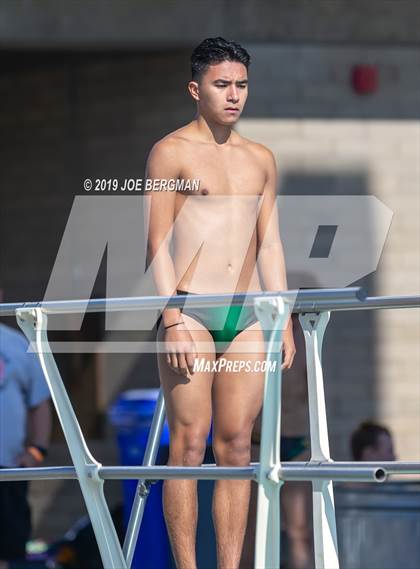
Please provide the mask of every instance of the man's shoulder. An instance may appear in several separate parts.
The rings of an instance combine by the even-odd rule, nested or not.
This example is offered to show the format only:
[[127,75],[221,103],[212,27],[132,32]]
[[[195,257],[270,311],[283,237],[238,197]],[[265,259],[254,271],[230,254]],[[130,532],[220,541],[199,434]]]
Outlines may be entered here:
[[242,137],[242,143],[244,147],[249,152],[260,162],[262,166],[267,167],[275,163],[275,158],[273,152],[266,146],[253,140]]
[[151,153],[156,153],[169,154],[174,153],[187,144],[188,144],[187,135],[186,137],[187,129],[187,125],[175,130],[169,133],[154,143],[151,150]]
[[258,142],[254,141],[250,139],[244,139],[245,142],[250,150],[259,157],[264,160],[270,160],[274,158],[273,152],[266,146]]

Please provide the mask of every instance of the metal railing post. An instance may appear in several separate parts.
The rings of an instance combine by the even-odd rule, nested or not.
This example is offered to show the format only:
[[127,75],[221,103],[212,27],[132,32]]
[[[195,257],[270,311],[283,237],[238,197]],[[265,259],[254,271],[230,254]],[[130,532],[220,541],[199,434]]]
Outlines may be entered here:
[[[322,346],[325,330],[330,318],[330,311],[325,312],[300,314],[299,319],[304,333],[306,353],[308,392],[308,401],[310,424],[311,448],[311,459],[308,464],[323,462],[333,462],[330,457],[322,364]],[[339,563],[335,511],[332,479],[314,480],[312,481],[313,493],[313,513],[315,564],[316,569],[339,569]]]
[[268,366],[265,374],[264,397],[262,415],[260,453],[260,465],[258,475],[258,489],[257,518],[255,540],[255,569],[280,568],[280,490],[284,481],[279,478],[280,459],[281,403],[282,359],[281,352],[282,332],[290,314],[290,310],[286,302],[280,297],[265,299],[255,299],[255,312],[261,323],[266,343],[268,340],[267,357]]

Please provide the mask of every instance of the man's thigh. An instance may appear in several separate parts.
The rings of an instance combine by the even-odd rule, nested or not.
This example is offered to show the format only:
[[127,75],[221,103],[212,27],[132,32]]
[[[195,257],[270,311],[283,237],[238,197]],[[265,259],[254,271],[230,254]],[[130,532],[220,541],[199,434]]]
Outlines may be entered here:
[[[259,322],[237,335],[228,348],[218,359],[226,359],[226,364],[215,373],[212,390],[213,410],[213,437],[227,438],[249,430],[250,436],[253,424],[262,406],[265,374],[263,370],[266,357],[262,332]],[[241,344],[252,346],[251,350],[241,352]],[[247,369],[240,369],[245,363]]]
[[[166,414],[171,435],[185,428],[197,430],[197,434],[204,434],[210,431],[212,410],[211,393],[214,371],[197,371],[187,377],[176,373],[168,366],[165,353],[158,353],[158,363],[160,382],[164,394]],[[209,344],[214,346],[210,333],[199,323],[186,315],[182,315],[196,344],[198,358],[210,363],[210,370],[215,359],[215,351],[209,349]],[[158,332],[158,341],[162,342],[164,332],[161,326]],[[206,346],[204,350],[200,352],[200,345]]]

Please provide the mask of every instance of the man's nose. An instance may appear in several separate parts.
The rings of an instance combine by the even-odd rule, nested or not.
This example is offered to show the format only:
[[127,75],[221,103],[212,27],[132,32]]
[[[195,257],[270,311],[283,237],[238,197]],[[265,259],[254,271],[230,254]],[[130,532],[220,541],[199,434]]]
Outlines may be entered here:
[[239,100],[239,92],[237,88],[235,86],[231,86],[228,93],[228,100],[234,102],[240,101]]

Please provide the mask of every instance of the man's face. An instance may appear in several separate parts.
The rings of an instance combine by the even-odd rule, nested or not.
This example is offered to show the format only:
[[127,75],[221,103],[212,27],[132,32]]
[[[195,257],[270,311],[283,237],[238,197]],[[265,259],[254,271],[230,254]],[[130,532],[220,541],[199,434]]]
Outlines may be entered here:
[[237,122],[243,110],[248,94],[248,76],[246,67],[240,62],[225,61],[218,64],[209,66],[202,76],[198,84],[198,102],[200,114],[222,125],[231,125]]

